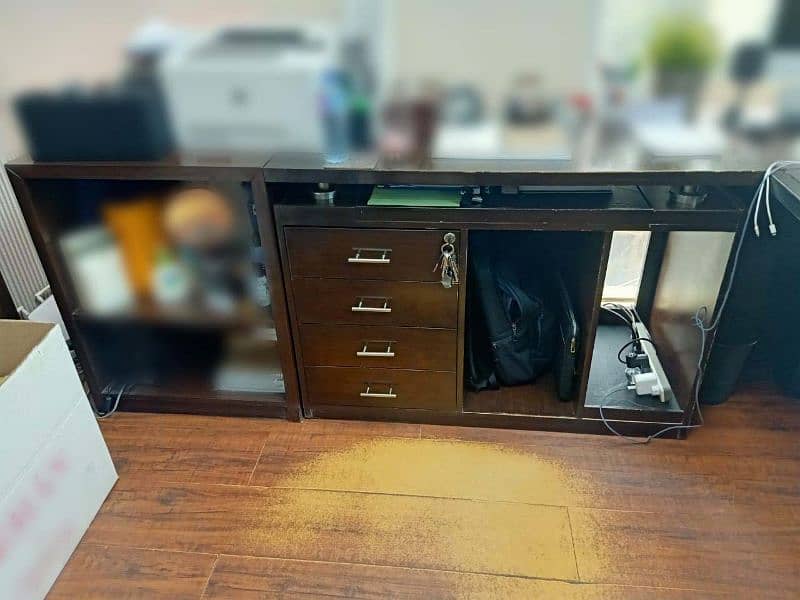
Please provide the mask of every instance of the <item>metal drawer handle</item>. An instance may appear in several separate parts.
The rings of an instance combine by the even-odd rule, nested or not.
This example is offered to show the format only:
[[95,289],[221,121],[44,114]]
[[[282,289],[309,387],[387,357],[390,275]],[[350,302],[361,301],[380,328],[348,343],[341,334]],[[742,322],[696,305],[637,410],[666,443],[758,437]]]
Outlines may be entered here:
[[[388,358],[395,358],[395,353],[392,349],[392,342],[388,341],[384,342],[379,342],[364,342],[363,345],[362,350],[356,352],[356,357],[365,357]],[[371,343],[382,344],[386,346],[386,351],[368,351],[368,345]]]
[[[368,264],[390,264],[391,260],[390,255],[392,251],[391,249],[377,248],[353,248],[355,255],[347,259],[347,263]],[[376,257],[370,258],[361,256],[362,253],[379,253],[381,257]]]
[[358,304],[351,307],[351,312],[359,312],[382,313],[391,313],[392,309],[389,305],[390,298],[383,298],[383,306],[377,307],[364,306],[365,298],[358,298]]
[[389,384],[388,392],[383,393],[373,392],[370,391],[372,385],[367,383],[365,391],[360,393],[360,397],[367,398],[384,398],[393,399],[397,398],[397,394],[393,393],[393,386]]

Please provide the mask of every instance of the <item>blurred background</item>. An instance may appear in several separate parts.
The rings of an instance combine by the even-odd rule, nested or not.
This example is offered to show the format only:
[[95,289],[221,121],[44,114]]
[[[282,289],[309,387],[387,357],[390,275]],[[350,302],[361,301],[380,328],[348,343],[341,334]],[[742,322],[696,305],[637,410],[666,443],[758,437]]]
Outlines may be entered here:
[[0,131],[4,158],[28,150],[37,158],[154,158],[174,152],[323,152],[330,163],[342,162],[366,150],[377,150],[387,161],[438,158],[520,158],[578,162],[585,169],[604,161],[588,137],[624,133],[650,158],[720,158],[732,134],[758,141],[800,127],[800,2],[789,0],[738,1],[734,0],[565,0],[557,2],[515,0],[444,2],[413,0],[231,0],[225,3],[180,0],[113,3],[85,0],[70,2],[5,0],[0,28]]

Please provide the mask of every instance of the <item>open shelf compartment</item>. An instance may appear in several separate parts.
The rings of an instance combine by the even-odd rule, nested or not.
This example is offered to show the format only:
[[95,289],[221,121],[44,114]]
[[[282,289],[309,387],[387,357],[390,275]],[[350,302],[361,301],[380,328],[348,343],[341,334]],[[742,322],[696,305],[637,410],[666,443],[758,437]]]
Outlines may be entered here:
[[[511,259],[526,257],[517,267],[539,279],[545,305],[558,323],[559,313],[555,273],[559,272],[571,301],[578,328],[578,334],[574,351],[574,368],[571,379],[571,391],[566,398],[560,398],[553,363],[558,352],[558,324],[556,328],[552,362],[533,382],[516,385],[501,385],[498,389],[475,391],[466,378],[469,372],[465,367],[465,385],[463,401],[463,412],[470,413],[577,418],[583,401],[594,340],[600,290],[610,243],[610,234],[603,232],[581,231],[474,231],[470,232],[469,253],[480,252],[484,248],[502,248]],[[472,287],[474,283],[471,273],[467,280],[467,304],[476,299],[476,291]],[[480,318],[468,309],[464,336],[470,335],[471,319]]]
[[[122,409],[286,416],[286,405],[283,369],[271,299],[269,271],[280,267],[268,265],[256,216],[252,182],[246,179],[214,180],[177,178],[168,180],[34,179],[27,182],[30,198],[28,218],[40,225],[39,250],[56,269],[48,274],[96,403],[125,386],[120,405]],[[152,257],[168,254],[188,274],[191,289],[183,300],[159,299],[152,288],[142,291],[142,276],[135,282],[130,255],[152,244]],[[179,215],[188,228],[192,219],[205,219],[203,223],[218,223],[228,232],[220,245],[211,247],[205,255],[179,244],[172,229],[167,230],[167,208],[172,200],[172,219]],[[87,277],[102,262],[109,277]],[[115,282],[129,292],[116,295],[110,287]],[[79,245],[69,242],[88,232]],[[101,296],[124,298],[115,304]],[[177,194],[188,200],[178,207]],[[218,284],[213,288],[206,285],[209,280]]]
[[634,391],[626,389],[625,365],[619,362],[617,356],[620,349],[631,340],[631,333],[629,328],[623,324],[600,324],[597,330],[583,413],[585,417],[600,418],[600,407],[602,406],[603,416],[609,419],[629,419],[639,421],[659,421],[678,423],[682,421],[684,414],[683,408],[679,405],[673,393],[667,394],[664,403],[658,397],[638,396]]

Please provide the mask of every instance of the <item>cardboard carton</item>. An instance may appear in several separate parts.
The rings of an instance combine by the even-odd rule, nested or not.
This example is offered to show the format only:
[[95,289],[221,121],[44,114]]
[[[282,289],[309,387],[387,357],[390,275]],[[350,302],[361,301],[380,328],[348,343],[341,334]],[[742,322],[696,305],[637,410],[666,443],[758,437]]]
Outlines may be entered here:
[[90,524],[117,479],[116,471],[58,326],[54,324],[0,320],[0,598],[44,598]]

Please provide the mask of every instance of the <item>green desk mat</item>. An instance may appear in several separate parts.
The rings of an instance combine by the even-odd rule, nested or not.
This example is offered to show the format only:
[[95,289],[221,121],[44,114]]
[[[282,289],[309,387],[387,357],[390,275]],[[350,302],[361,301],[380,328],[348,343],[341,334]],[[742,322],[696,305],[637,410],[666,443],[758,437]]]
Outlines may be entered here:
[[375,187],[367,205],[374,206],[447,207],[458,207],[460,203],[460,194],[458,189],[452,188],[401,187]]

